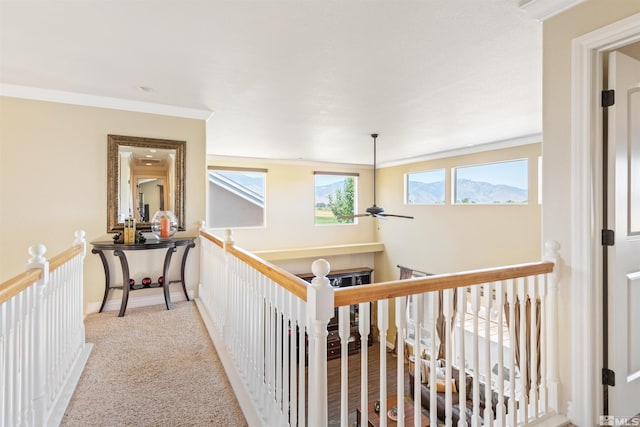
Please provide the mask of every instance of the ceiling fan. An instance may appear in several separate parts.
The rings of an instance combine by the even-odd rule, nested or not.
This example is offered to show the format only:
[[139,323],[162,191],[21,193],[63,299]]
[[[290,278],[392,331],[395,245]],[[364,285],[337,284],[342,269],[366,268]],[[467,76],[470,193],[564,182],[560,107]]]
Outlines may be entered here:
[[395,217],[402,218],[411,219],[415,218],[411,216],[391,214],[385,213],[383,208],[376,205],[376,141],[378,136],[377,132],[370,135],[373,139],[374,147],[374,163],[373,180],[374,202],[372,206],[365,209],[366,213],[360,214],[340,216],[339,218],[344,219],[349,219],[357,217],[361,217],[370,216],[383,219],[387,217]]

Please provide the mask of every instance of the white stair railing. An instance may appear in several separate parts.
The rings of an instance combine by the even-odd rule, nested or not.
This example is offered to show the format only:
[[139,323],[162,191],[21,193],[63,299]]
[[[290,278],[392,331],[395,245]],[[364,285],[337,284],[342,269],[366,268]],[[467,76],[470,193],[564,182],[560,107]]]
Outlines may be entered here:
[[[553,269],[559,263],[558,244],[550,242],[543,262],[335,289],[328,282],[329,265],[321,259],[313,263],[314,278],[311,285],[235,246],[229,233],[224,241],[201,229],[201,280],[199,296],[196,300],[249,424],[275,426],[326,426],[328,422],[327,371],[327,324],[337,308],[341,347],[340,374],[340,396],[330,396],[332,402],[339,402],[339,423],[345,427],[351,425],[357,409],[362,426],[369,422],[370,389],[375,386],[381,426],[387,425],[389,405],[397,407],[399,427],[405,425],[405,417],[413,415],[413,425],[419,426],[426,416],[431,425],[462,426],[522,426],[538,423],[558,412],[557,331],[557,276]],[[394,321],[399,336],[396,363],[387,363],[386,346],[380,345],[379,381],[371,381],[368,345],[371,303],[376,303],[378,336],[386,338],[390,320]],[[351,329],[350,306],[358,303],[361,350],[357,358],[347,355]],[[348,371],[360,371],[358,407],[350,406]],[[387,377],[394,375],[389,370],[396,370],[397,389],[388,388]],[[396,304],[396,319],[389,319],[389,303]],[[405,353],[405,342],[411,345],[410,353]],[[407,319],[405,311],[415,313]]]
[[[557,276],[552,268],[559,263],[557,242],[546,244],[547,251],[543,262],[446,275],[435,275],[407,280],[372,284],[364,291],[353,288],[335,289],[335,300],[340,312],[349,308],[345,303],[363,305],[362,300],[377,301],[379,336],[386,337],[389,295],[395,295],[396,310],[395,323],[400,339],[397,347],[396,390],[387,390],[387,364],[384,349],[380,353],[380,385],[375,399],[380,403],[380,425],[387,425],[386,400],[394,395],[399,427],[405,424],[404,401],[406,378],[411,378],[410,394],[413,398],[413,425],[420,427],[422,415],[428,416],[431,425],[459,426],[523,426],[537,423],[558,413],[557,392],[559,387],[557,372]],[[366,372],[369,368],[364,350],[361,354],[361,398],[358,407],[361,424],[366,425],[369,414],[367,409],[369,385]],[[346,407],[344,396],[341,400],[342,425],[346,426],[343,415],[355,409]],[[339,330],[345,329],[345,317],[339,317]],[[357,359],[351,357],[349,369],[359,369],[351,365]],[[409,354],[405,353],[404,340],[408,344]],[[341,381],[347,381],[344,368]],[[415,313],[410,318],[404,315],[408,312]],[[406,311],[407,300],[412,306]]]
[[92,348],[92,344],[86,344],[83,320],[83,263],[86,252],[86,244],[83,231],[78,231],[72,248],[49,260],[44,257],[47,248],[40,243],[29,248],[30,256],[26,272],[0,284],[0,426],[55,426],[59,425]]
[[325,276],[329,271],[329,264],[321,260],[315,261],[311,269],[318,276],[309,284],[287,272],[265,262],[247,252],[235,247],[229,233],[224,241],[201,229],[201,281],[196,302],[225,368],[249,425],[282,426],[327,426],[327,368],[326,357],[327,323],[333,315],[333,289]]

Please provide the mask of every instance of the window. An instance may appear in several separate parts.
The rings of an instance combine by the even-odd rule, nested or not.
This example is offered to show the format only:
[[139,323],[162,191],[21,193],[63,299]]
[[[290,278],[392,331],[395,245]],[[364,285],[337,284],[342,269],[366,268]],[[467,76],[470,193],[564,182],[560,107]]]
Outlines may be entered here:
[[332,173],[328,172],[314,172],[315,176],[315,224],[319,225],[330,224],[351,224],[355,223],[354,218],[341,218],[341,216],[347,216],[354,215],[356,208],[356,198],[357,174]]
[[445,172],[443,168],[438,170],[426,171],[406,174],[406,204],[445,204]]
[[208,174],[208,190],[209,194],[208,207],[208,225],[213,228],[232,227],[261,227],[265,225],[265,193],[266,169],[256,169],[213,167],[209,167]]
[[456,204],[528,204],[528,159],[454,168],[455,191],[454,198]]

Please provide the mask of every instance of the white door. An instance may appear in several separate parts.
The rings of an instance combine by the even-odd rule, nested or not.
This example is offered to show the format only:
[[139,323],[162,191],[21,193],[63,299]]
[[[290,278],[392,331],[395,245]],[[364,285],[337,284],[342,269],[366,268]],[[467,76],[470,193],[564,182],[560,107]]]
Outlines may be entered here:
[[614,245],[608,249],[608,331],[609,337],[608,348],[609,368],[615,372],[615,386],[609,388],[609,415],[620,417],[629,417],[640,413],[640,62],[618,52],[612,52],[609,61],[609,89],[615,89],[615,104],[608,108],[608,228],[615,231]]

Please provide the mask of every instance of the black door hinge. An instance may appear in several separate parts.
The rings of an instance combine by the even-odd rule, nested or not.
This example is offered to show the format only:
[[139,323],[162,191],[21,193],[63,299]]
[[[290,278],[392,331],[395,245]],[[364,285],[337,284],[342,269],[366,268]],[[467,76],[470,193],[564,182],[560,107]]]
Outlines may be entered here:
[[602,91],[601,102],[601,106],[604,107],[608,107],[614,105],[615,101],[615,91],[613,90],[604,90]]
[[615,235],[614,230],[604,229],[602,231],[602,245],[605,246],[614,246],[615,242]]
[[602,372],[602,384],[605,385],[611,386],[615,386],[615,372],[612,370],[603,367]]

